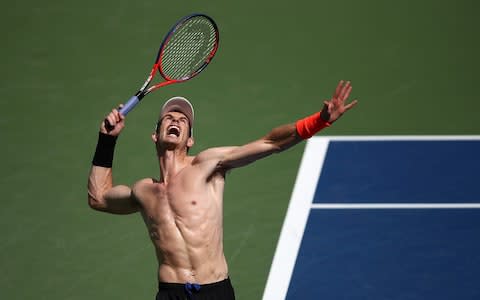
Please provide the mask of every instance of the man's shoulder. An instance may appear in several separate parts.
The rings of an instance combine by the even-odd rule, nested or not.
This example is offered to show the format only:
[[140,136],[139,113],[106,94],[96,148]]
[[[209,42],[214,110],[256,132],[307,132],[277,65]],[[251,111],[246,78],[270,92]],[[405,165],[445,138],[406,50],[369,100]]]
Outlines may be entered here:
[[221,160],[224,155],[230,151],[238,147],[236,146],[223,146],[219,147],[214,147],[206,149],[200,152],[196,155],[192,161],[192,164],[198,163],[210,160]]
[[149,184],[158,183],[158,179],[153,178],[149,177],[148,178],[138,179],[140,180],[136,181],[134,185],[140,184],[139,185],[145,184]]
[[147,195],[151,194],[155,186],[158,182],[158,180],[153,178],[143,178],[134,183],[132,187],[132,194],[135,198],[137,202],[143,203],[142,199],[145,200],[146,196],[148,199]]
[[147,188],[151,187],[155,184],[158,183],[158,180],[154,178],[143,178],[134,183],[132,187],[132,190],[143,190]]

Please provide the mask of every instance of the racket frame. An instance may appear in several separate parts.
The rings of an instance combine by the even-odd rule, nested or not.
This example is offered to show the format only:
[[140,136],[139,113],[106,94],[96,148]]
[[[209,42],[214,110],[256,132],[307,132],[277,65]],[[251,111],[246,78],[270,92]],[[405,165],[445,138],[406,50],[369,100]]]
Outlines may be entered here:
[[[219,43],[219,33],[218,28],[214,20],[210,17],[204,14],[199,13],[195,13],[190,15],[186,16],[181,19],[171,28],[162,41],[154,64],[150,73],[145,82],[135,95],[128,100],[119,111],[122,115],[126,115],[149,93],[161,87],[176,83],[184,82],[198,75],[210,62],[216,53]],[[187,21],[195,17],[203,17],[209,20],[214,29],[215,35],[215,45],[203,64],[189,76],[187,76],[181,79],[172,79],[165,75],[162,69],[162,63],[163,51],[168,42],[176,31]],[[157,70],[165,80],[155,85],[150,86],[147,90],[147,88],[153,79]]]

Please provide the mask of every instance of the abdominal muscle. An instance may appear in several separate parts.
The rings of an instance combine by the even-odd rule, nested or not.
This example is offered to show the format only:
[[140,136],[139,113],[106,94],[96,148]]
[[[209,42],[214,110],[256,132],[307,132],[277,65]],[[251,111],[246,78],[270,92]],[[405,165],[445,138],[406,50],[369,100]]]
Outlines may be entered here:
[[217,282],[222,280],[228,277],[228,272],[226,260],[223,251],[223,245],[221,241],[221,237],[211,231],[189,230],[181,229],[184,225],[178,225],[177,230],[176,237],[159,242],[159,240],[152,240],[156,250],[157,258],[159,263],[158,276],[159,281],[164,282],[186,283],[186,282],[203,284]]
[[192,249],[182,252],[177,252],[173,254],[169,254],[164,251],[157,250],[157,257],[159,262],[158,277],[159,281],[162,282],[187,283],[186,282],[204,284],[217,282],[227,278],[228,274],[227,265],[223,253],[218,254],[216,257],[211,257],[213,253],[207,250],[197,249]]
[[[206,193],[193,193],[204,197],[192,199],[182,192],[174,193],[167,191],[176,188],[174,184],[166,190],[161,190],[166,188],[160,184],[158,193],[155,192],[142,202],[143,206],[142,215],[149,232],[150,237],[155,248],[159,265],[158,272],[159,282],[184,283],[193,283],[206,284],[220,281],[228,278],[228,269],[223,250],[223,215],[221,199]],[[173,199],[171,195],[176,195]]]

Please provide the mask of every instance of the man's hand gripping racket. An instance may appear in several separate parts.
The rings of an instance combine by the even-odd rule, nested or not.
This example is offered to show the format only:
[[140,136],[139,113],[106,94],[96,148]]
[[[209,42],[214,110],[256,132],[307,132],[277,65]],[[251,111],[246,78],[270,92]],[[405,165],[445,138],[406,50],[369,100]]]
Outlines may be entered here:
[[[123,117],[127,115],[147,94],[161,87],[175,83],[184,82],[198,75],[210,62],[214,56],[218,48],[219,40],[219,34],[217,26],[211,17],[201,14],[192,14],[181,19],[173,26],[164,38],[161,44],[155,61],[151,71],[145,82],[135,95],[128,100],[124,105],[120,106],[118,111],[113,111],[110,118],[105,118],[105,125],[106,131],[112,131],[117,123],[121,121],[123,124]],[[157,70],[165,81],[150,86],[152,80],[155,75]]]

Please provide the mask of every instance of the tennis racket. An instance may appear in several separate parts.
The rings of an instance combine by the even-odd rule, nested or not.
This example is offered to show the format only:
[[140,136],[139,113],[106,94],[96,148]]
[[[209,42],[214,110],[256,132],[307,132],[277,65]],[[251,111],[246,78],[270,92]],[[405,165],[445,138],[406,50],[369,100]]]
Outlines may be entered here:
[[[206,15],[202,14],[191,14],[179,20],[170,30],[164,38],[161,44],[155,61],[151,71],[145,82],[135,95],[128,100],[119,111],[119,112],[125,116],[147,95],[151,92],[161,87],[176,83],[184,82],[194,77],[204,70],[214,56],[218,48],[219,40],[219,35],[218,28],[213,19]],[[157,71],[165,80],[153,85],[150,85]],[[105,121],[107,130],[113,129],[106,119]]]

